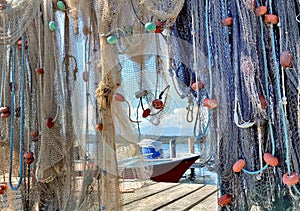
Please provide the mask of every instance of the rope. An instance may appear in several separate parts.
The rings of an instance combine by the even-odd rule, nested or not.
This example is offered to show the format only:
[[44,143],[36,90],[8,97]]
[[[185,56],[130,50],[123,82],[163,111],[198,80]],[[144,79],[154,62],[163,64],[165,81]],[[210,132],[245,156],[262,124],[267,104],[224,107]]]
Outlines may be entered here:
[[[261,38],[264,64],[264,72],[266,88],[266,92],[267,100],[266,99],[267,106],[268,122],[270,133],[271,142],[272,148],[272,154],[274,157],[275,151],[275,144],[273,130],[271,121],[271,117],[269,105],[270,95],[268,88],[268,72],[267,59],[265,47],[264,36],[263,22],[262,17],[259,17],[261,34]],[[259,174],[263,172],[269,165],[267,163],[266,165],[262,167],[259,170],[255,171],[249,171],[243,168],[242,171],[245,173],[252,175]],[[258,133],[260,145],[259,149],[260,155],[260,160],[261,158],[261,133],[260,128],[258,128]],[[234,118],[236,118],[235,115],[237,114],[234,114]],[[261,165],[262,166],[262,162]]]
[[271,119],[270,104],[269,106],[270,99],[270,95],[268,87],[268,66],[266,50],[264,39],[264,30],[263,26],[264,24],[262,18],[263,17],[259,17],[260,25],[261,36],[262,48],[263,57],[264,65],[264,76],[266,88],[266,103],[267,108],[268,122],[270,133],[271,142],[272,146],[272,153],[273,157],[275,153],[275,147],[274,134]]
[[39,11],[38,14],[38,45],[39,49],[38,54],[39,52],[39,63],[41,69],[43,66],[42,58],[42,54],[41,39],[41,21],[42,11]]
[[[280,76],[279,72],[280,72],[277,60],[277,57],[275,49],[275,40],[273,28],[273,25],[271,25],[270,29],[272,48],[272,53],[275,63],[275,74],[276,84],[278,99],[280,99],[279,103],[279,107],[281,112],[282,118],[283,129],[285,141],[286,155],[285,161],[287,166],[288,174],[289,176],[291,173],[290,152],[289,145],[289,140],[287,128],[287,123],[284,105],[283,104],[280,86]],[[293,186],[294,190],[300,195],[300,191],[298,189],[294,184]],[[272,0],[269,1],[270,7],[270,11],[272,14],[272,9],[271,4],[272,6]]]
[[[239,122],[238,111],[239,103],[237,99],[235,99],[234,117],[234,121],[237,127],[245,129],[248,128],[252,127],[255,123],[255,121],[250,122],[250,120],[246,122],[245,122],[242,117],[242,122],[244,123],[240,124]],[[236,93],[235,98],[237,98],[237,94]],[[236,87],[235,89],[237,89]],[[237,90],[236,91],[237,93]]]
[[161,92],[160,97],[162,97],[162,96],[165,92],[165,98],[163,104],[164,106],[161,108],[163,109],[161,109],[155,113],[152,114],[152,113],[148,116],[155,116],[160,113],[164,110],[165,110],[165,104],[166,106],[168,96],[169,88],[170,90],[170,85],[167,85],[163,91]]
[[[3,55],[2,62],[2,68],[1,83],[0,98],[0,106],[3,106],[2,102],[3,103],[2,99],[3,100],[4,100],[5,103],[5,97],[3,96],[5,92],[5,91],[4,87],[5,88],[4,84],[5,80],[6,66],[6,61],[7,57],[4,53]],[[5,50],[5,45],[3,45],[3,52],[7,52]]]
[[[143,40],[144,36],[142,36],[140,40],[138,41],[140,42],[135,43],[131,42],[126,35],[127,34],[126,31],[125,31],[121,28],[116,27],[110,31],[106,33],[101,35],[103,37],[109,36],[110,35],[115,32],[116,34],[119,31],[123,33],[124,34],[124,38],[129,45],[129,46],[134,47],[140,46]],[[126,50],[126,47],[124,50],[120,48],[121,49],[123,54],[125,54]],[[141,35],[142,34],[139,34],[139,38]]]
[[86,50],[87,46],[90,50],[89,46],[90,42],[89,41],[90,35],[86,36],[86,40],[84,46],[84,62],[85,72],[87,72],[88,74],[88,79],[86,82],[86,87],[85,85],[86,93],[86,97],[85,101],[86,111],[85,131],[85,139],[86,137],[85,146],[86,153],[84,156],[84,172],[86,169],[87,156],[89,153],[89,137],[88,139],[89,134],[89,70],[88,65],[89,65],[87,49]]
[[167,33],[167,39],[166,39],[168,47],[168,52],[169,60],[168,64],[169,70],[168,69],[169,73],[169,74],[172,80],[172,83],[178,96],[182,99],[186,98],[185,97],[185,95],[180,93],[178,88],[175,82],[174,77],[175,76],[174,71],[173,61],[171,57],[172,56],[174,55],[171,55],[171,41],[172,43],[171,39],[172,31],[169,32],[171,33]]
[[141,121],[136,120],[136,121],[131,119],[131,108],[130,103],[126,100],[123,101],[127,103],[125,104],[127,104],[129,109],[128,112],[129,112],[128,117],[130,121],[130,122],[135,123],[141,123]]
[[191,97],[190,95],[188,102],[189,103],[187,108],[186,106],[187,112],[186,117],[186,121],[189,123],[193,122],[193,111],[194,107],[193,102]]
[[145,25],[141,19],[139,17],[133,3],[133,0],[130,0],[131,5],[135,16],[137,18],[138,22],[144,26],[145,26]]
[[[278,99],[282,99],[280,83],[279,67],[278,65],[275,45],[275,41],[273,29],[273,25],[270,25],[270,31],[272,47],[272,55],[275,62],[274,64],[275,66],[275,76],[276,84]],[[283,129],[285,141],[286,149],[286,161],[288,172],[289,176],[291,172],[290,165],[289,154],[290,156],[289,145],[289,139],[287,129],[287,125],[285,115],[285,111],[282,102],[282,100],[280,100],[279,103],[279,107],[281,111],[282,117]],[[270,11],[272,14],[272,0],[269,1],[270,7]]]
[[[20,161],[19,166],[19,177],[18,182],[16,186],[13,186],[12,182],[13,152],[13,145],[14,125],[14,116],[13,112],[11,115],[10,132],[10,161],[9,180],[9,184],[12,190],[18,190],[21,184],[23,177],[23,140],[24,118],[24,99],[25,69],[25,37],[23,33],[22,38],[22,56],[21,77],[21,105],[20,126],[20,131],[19,144],[20,142],[19,157]],[[11,104],[11,108],[12,112],[14,111],[15,91],[15,79],[16,57],[16,44],[14,47],[14,65],[12,71],[12,89]]]
[[[197,94],[197,98],[198,106],[195,123],[194,126],[194,137],[198,140],[205,136],[208,130],[209,125],[211,120],[211,114],[209,108],[208,111],[208,120],[206,126],[205,125],[203,129],[202,127],[202,132],[199,131],[197,135],[197,127],[198,121],[200,118],[200,94],[198,84],[198,73],[197,71],[198,69],[196,45],[197,44],[195,26],[195,17],[197,17],[198,6],[197,1],[194,1],[194,3],[192,9],[193,10],[192,15],[192,32],[191,32],[193,36],[193,52],[194,60],[193,67],[195,74],[195,79],[197,86],[197,91],[196,89]],[[212,92],[212,78],[211,57],[210,43],[209,34],[209,29],[208,12],[209,8],[208,4],[208,0],[206,0],[206,16],[205,20],[206,32],[206,40],[208,52],[208,59],[209,79],[210,86],[209,93],[209,98],[211,98]],[[199,121],[199,129],[201,125],[201,121]]]
[[[206,10],[205,19],[206,35],[207,51],[208,51],[207,55],[208,59],[208,63],[209,77],[209,82],[210,86],[209,91],[209,98],[213,97],[212,96],[212,74],[211,57],[210,40],[209,23],[209,18],[208,20],[209,14],[209,0],[206,0]],[[210,112],[209,115],[210,117]]]

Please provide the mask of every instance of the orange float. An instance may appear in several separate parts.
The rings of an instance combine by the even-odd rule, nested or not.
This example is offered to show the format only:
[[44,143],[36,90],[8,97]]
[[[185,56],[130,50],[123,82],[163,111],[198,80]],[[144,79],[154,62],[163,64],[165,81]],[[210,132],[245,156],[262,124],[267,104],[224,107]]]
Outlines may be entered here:
[[280,63],[283,68],[288,68],[292,66],[293,58],[293,57],[290,51],[286,50],[287,51],[283,51],[280,55]]
[[236,161],[232,168],[233,171],[237,173],[241,171],[245,166],[246,164],[245,160],[241,159],[237,160],[239,161]]
[[264,22],[266,23],[273,24],[277,24],[279,21],[279,19],[277,15],[270,14],[266,14],[264,17]]
[[232,26],[233,22],[233,18],[231,17],[227,17],[223,19],[222,20],[221,22],[223,26]]
[[156,109],[161,110],[162,109],[164,104],[163,103],[160,99],[156,99],[152,101],[152,106]]
[[[199,81],[198,82],[198,89],[203,89],[205,85],[203,82]],[[191,88],[195,91],[197,91],[197,83],[196,82],[192,84]]]
[[265,162],[269,165],[274,167],[278,165],[279,163],[279,159],[271,154],[272,153],[264,153],[264,154],[263,158]]
[[265,6],[258,6],[260,7],[256,7],[254,12],[256,16],[261,16],[267,13],[267,7]]
[[96,125],[96,130],[101,131],[103,130],[103,125],[104,124],[100,123]]
[[294,185],[298,183],[299,182],[299,178],[297,174],[298,173],[292,172],[289,176],[288,173],[285,173],[282,178],[282,182],[287,185]]
[[218,205],[222,207],[224,207],[231,203],[231,196],[229,194],[225,194],[221,196],[218,200]]
[[208,108],[211,109],[215,108],[219,105],[218,104],[217,100],[206,98],[203,100],[203,105]]

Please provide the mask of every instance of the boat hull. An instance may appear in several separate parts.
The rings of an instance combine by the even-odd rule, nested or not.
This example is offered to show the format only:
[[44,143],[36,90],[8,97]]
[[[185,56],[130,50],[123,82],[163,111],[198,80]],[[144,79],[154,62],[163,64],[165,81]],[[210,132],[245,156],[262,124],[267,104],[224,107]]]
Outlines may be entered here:
[[[201,156],[197,155],[191,155],[193,156],[181,157],[183,158],[163,159],[150,159],[145,161],[144,164],[146,166],[152,167],[152,173],[150,177],[151,180],[158,182],[170,182],[177,183],[181,178],[188,168],[197,160]],[[134,167],[128,167],[125,169],[123,169],[123,173],[121,173],[123,179],[135,179],[133,175],[136,175],[132,172],[135,172]]]
[[199,159],[199,156],[194,156],[192,157],[184,158],[182,159],[173,161],[169,163],[163,163],[159,165],[153,165],[153,172],[150,178],[152,180],[158,182],[174,182],[174,183],[178,182],[189,167],[198,159]]

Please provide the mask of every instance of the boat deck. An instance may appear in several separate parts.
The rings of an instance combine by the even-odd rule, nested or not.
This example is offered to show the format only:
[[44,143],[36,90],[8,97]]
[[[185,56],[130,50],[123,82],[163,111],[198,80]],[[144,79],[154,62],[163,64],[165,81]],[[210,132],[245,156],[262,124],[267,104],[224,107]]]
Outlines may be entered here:
[[148,211],[152,210],[167,211],[179,211],[183,210],[204,211],[211,211],[218,210],[217,199],[217,194],[218,190],[216,185],[191,184],[169,183],[152,183],[134,191],[135,192],[129,193],[123,193],[123,197],[124,211]]

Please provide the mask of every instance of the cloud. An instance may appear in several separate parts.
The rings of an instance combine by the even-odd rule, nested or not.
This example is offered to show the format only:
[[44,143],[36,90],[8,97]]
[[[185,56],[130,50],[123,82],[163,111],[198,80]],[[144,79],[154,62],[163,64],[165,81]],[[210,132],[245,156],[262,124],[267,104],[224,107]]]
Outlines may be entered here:
[[[193,134],[194,122],[190,123],[188,122],[186,118],[187,114],[187,109],[183,107],[179,108],[175,108],[172,112],[167,113],[165,117],[163,118],[158,126],[153,125],[152,123],[147,120],[143,120],[143,121],[140,125],[142,133],[145,134],[163,135],[184,136],[193,136]],[[195,107],[193,112],[194,116],[193,119],[195,120],[196,111]]]

